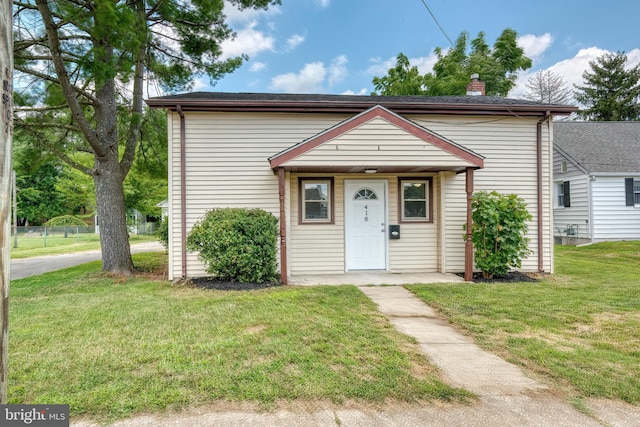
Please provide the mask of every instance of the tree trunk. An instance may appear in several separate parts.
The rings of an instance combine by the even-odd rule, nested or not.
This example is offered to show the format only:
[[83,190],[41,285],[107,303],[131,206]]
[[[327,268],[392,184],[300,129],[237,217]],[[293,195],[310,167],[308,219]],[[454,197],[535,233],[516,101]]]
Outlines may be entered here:
[[129,242],[129,237],[126,222],[126,215],[124,203],[124,196],[123,181],[118,160],[117,150],[108,150],[113,152],[108,154],[106,159],[100,159],[94,178],[102,254],[102,270],[120,274],[130,274],[134,271]]
[[[118,274],[133,274],[134,266],[132,262],[126,218],[123,183],[126,175],[122,170],[119,159],[118,142],[117,110],[115,88],[115,82],[113,78],[105,80],[104,84],[96,90],[96,95],[99,102],[95,109],[96,129],[96,135],[104,153],[96,152],[93,176],[95,185],[96,199],[100,230],[100,237],[102,253],[102,270]],[[108,46],[105,50],[107,56],[112,55],[112,49]]]

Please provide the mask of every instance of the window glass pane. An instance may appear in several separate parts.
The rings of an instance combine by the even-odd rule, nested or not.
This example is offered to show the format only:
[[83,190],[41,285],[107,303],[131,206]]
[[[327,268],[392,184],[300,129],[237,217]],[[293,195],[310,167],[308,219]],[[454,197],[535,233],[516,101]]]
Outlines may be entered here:
[[634,204],[639,205],[640,205],[640,180],[634,180]]
[[358,200],[367,199],[374,200],[378,199],[376,194],[373,190],[366,188],[361,190],[360,190],[355,194],[354,199],[354,200]]
[[328,183],[304,183],[305,195],[305,200],[314,200],[319,201],[328,200]]
[[426,201],[405,201],[404,206],[404,218],[426,218],[427,216]]
[[328,202],[306,201],[305,204],[305,219],[328,219]]
[[405,200],[414,199],[425,199],[426,191],[426,185],[423,181],[422,183],[416,182],[404,182],[403,186],[404,196]]

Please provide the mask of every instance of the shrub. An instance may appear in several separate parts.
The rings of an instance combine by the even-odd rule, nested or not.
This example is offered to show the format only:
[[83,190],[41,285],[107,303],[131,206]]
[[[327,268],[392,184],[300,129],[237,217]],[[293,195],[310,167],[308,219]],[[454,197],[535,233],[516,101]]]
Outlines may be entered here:
[[532,218],[526,207],[526,203],[515,194],[502,195],[494,191],[490,193],[480,191],[473,196],[472,207],[472,241],[474,245],[476,266],[481,270],[484,277],[489,278],[506,275],[511,268],[520,268],[522,259],[532,253],[528,246],[529,240],[526,236],[528,229],[526,222]]
[[276,246],[278,230],[277,225],[278,221],[276,217],[265,211],[258,209],[225,208],[208,211],[202,219],[196,223],[187,238],[186,248],[190,251],[199,251],[199,257],[207,266],[207,272],[214,275],[221,280],[237,281],[247,283],[259,283],[274,280],[276,276]]
[[168,248],[169,229],[168,228],[168,218],[165,216],[163,216],[157,228],[155,233],[158,240],[165,248]]

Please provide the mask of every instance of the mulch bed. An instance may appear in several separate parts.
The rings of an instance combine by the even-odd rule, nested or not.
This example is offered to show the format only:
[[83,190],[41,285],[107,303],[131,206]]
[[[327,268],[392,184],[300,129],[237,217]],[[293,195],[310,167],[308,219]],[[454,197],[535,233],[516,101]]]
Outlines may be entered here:
[[[525,273],[517,271],[510,271],[504,276],[499,277],[495,277],[491,279],[487,279],[483,277],[481,272],[474,273],[473,278],[473,283],[500,283],[523,282],[530,282],[534,283],[540,281],[540,274],[535,273]],[[465,277],[463,273],[456,274],[461,277]]]
[[276,282],[252,283],[245,283],[234,281],[225,281],[219,280],[213,277],[201,277],[192,279],[191,282],[193,286],[204,289],[227,290],[237,291],[240,290],[252,290],[263,289],[272,287],[281,286],[281,284]]

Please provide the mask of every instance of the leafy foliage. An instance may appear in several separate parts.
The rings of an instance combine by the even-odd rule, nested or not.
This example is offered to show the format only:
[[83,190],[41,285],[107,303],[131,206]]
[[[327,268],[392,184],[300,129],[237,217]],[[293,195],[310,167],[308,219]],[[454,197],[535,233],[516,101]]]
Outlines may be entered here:
[[157,227],[156,232],[157,237],[159,242],[166,248],[168,248],[169,232],[168,221],[168,217],[163,217]]
[[434,49],[438,59],[431,72],[421,77],[416,66],[411,66],[407,57],[401,53],[397,58],[396,66],[388,71],[386,76],[373,78],[375,94],[387,96],[396,95],[465,95],[471,74],[479,74],[481,80],[485,82],[485,93],[489,96],[506,96],[515,85],[518,71],[529,69],[532,65],[531,60],[525,56],[522,48],[517,45],[517,34],[514,30],[507,28],[498,37],[492,49],[486,42],[484,33],[480,32],[477,37],[469,42],[468,33],[462,32],[456,40],[455,46],[445,53],[441,47]]
[[528,229],[526,222],[532,218],[526,207],[526,203],[515,194],[504,195],[494,192],[479,192],[474,194],[472,204],[472,240],[475,251],[475,264],[482,272],[485,278],[504,275],[512,268],[520,268],[522,259],[531,253],[528,247],[529,240],[526,236]]
[[578,111],[578,115],[588,120],[602,121],[640,120],[640,64],[626,70],[627,55],[622,52],[607,53],[590,62],[591,72],[585,71],[582,76],[585,82],[583,86],[576,86],[576,100],[586,107]]
[[55,217],[46,222],[45,225],[49,227],[56,227],[77,226],[86,226],[86,223],[80,218],[76,216],[70,215],[65,215],[61,216]]
[[[153,83],[168,91],[189,89],[195,75],[206,75],[214,82],[241,65],[246,56],[225,58],[220,45],[234,35],[222,12],[226,3],[241,9],[265,9],[269,6],[279,4],[280,0],[185,0],[108,0],[57,2],[42,0],[14,0],[14,65],[17,84],[15,124],[17,128],[31,129],[45,137],[37,138],[42,147],[55,154],[68,164],[92,177],[95,184],[97,212],[101,220],[101,234],[103,269],[124,274],[133,272],[126,223],[125,191],[123,184],[133,165],[139,141],[144,137],[149,116],[143,108],[144,82]],[[133,186],[144,187],[139,181]],[[80,161],[75,155],[86,157]]]
[[259,283],[272,280],[276,277],[276,264],[277,218],[268,212],[258,209],[225,208],[208,211],[204,217],[194,225],[187,238],[186,248],[190,251],[199,251],[199,257],[207,266],[207,272],[213,274],[221,280],[231,280],[248,283]]

